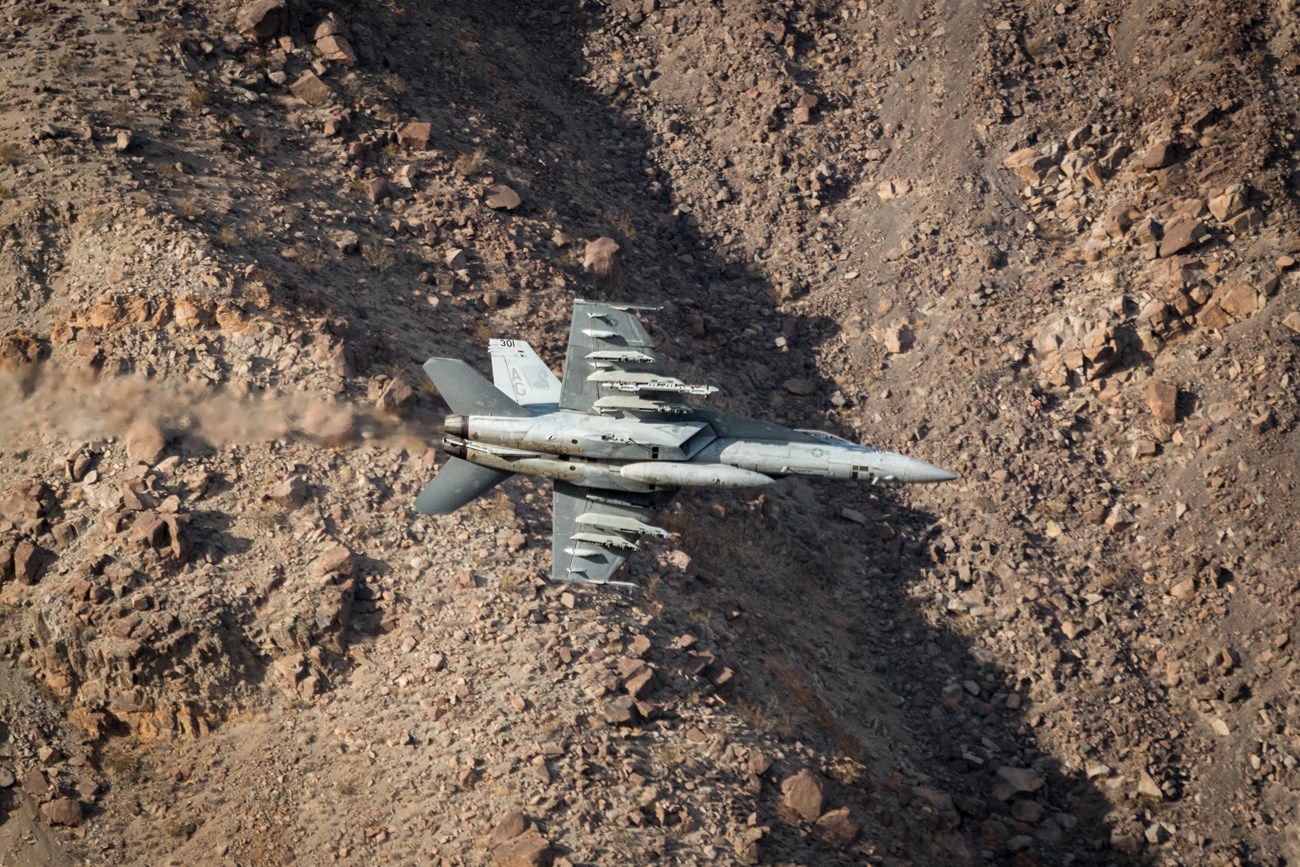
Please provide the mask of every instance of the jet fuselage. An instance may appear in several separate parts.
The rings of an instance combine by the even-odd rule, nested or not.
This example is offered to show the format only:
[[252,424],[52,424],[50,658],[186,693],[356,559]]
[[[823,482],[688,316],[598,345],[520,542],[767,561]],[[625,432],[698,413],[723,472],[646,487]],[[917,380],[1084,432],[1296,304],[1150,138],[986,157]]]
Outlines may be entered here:
[[787,429],[768,424],[758,437],[721,436],[705,421],[648,421],[636,418],[615,418],[560,411],[534,417],[448,416],[443,446],[448,453],[477,464],[507,471],[528,473],[595,488],[642,492],[681,487],[748,487],[769,484],[779,478],[794,475],[890,482],[936,482],[952,479],[954,474],[919,460],[849,442],[822,432]]

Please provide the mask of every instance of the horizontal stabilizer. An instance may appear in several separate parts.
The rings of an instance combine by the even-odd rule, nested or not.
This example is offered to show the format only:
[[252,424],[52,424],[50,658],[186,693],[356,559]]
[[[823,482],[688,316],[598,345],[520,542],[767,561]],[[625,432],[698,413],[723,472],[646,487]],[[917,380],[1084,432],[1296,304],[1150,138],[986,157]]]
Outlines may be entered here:
[[513,474],[508,472],[474,464],[453,456],[445,463],[440,471],[415,500],[415,510],[424,514],[450,514],[488,491]]
[[431,358],[422,367],[452,412],[459,415],[481,415],[507,417],[529,417],[530,413],[489,382],[471,366],[461,359]]

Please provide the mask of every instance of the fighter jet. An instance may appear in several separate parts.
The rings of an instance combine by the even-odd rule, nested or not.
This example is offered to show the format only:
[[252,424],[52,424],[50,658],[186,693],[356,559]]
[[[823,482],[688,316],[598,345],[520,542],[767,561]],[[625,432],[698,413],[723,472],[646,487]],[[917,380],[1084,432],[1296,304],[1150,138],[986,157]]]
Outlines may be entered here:
[[415,509],[424,514],[450,514],[518,472],[554,480],[552,579],[563,582],[636,586],[612,578],[642,537],[671,535],[650,523],[653,513],[666,507],[681,488],[740,488],[765,486],[792,475],[903,483],[941,482],[957,478],[952,472],[906,456],[857,444],[826,432],[785,427],[685,402],[686,396],[706,396],[718,391],[714,386],[688,384],[664,374],[653,341],[634,311],[656,309],[637,305],[579,300],[575,301],[563,377],[558,379],[526,342],[500,338],[489,341],[494,384],[461,359],[431,358],[423,367],[452,413],[445,418],[443,448],[451,457],[415,501]]

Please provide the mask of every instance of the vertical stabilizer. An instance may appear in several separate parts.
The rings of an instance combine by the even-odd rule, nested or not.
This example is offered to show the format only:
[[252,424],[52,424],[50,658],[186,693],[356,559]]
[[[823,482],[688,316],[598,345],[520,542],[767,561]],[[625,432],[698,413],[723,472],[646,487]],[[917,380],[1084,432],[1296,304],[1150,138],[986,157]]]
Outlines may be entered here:
[[561,391],[561,382],[540,358],[528,343],[519,340],[505,339],[494,339],[489,341],[494,383],[497,388],[514,399],[519,405],[531,410],[553,411],[558,407]]

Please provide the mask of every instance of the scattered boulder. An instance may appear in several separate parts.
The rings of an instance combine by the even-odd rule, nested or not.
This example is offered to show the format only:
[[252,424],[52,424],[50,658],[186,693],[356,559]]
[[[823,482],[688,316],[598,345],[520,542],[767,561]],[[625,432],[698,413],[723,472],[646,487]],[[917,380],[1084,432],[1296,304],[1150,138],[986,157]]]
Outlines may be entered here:
[[519,207],[522,200],[518,193],[510,187],[504,184],[496,184],[489,187],[486,192],[485,202],[490,209],[512,211]]
[[384,178],[378,177],[372,177],[361,182],[362,190],[367,200],[372,204],[379,204],[385,197],[389,190],[387,182]]
[[400,124],[396,129],[396,138],[399,145],[415,150],[427,149],[432,130],[431,123],[410,121]]
[[1178,419],[1176,410],[1178,390],[1175,385],[1165,382],[1153,380],[1147,386],[1144,392],[1145,400],[1154,417],[1166,425],[1174,425]]
[[14,578],[20,584],[31,585],[37,583],[43,575],[47,566],[47,558],[45,550],[30,540],[22,540],[14,549],[13,554],[12,567]]
[[602,714],[606,722],[616,726],[633,726],[639,719],[639,714],[634,697],[630,695],[622,695],[614,698],[606,702],[602,708]]
[[165,439],[157,424],[148,419],[141,418],[131,425],[126,435],[126,451],[128,460],[153,466],[160,459],[165,447]]
[[74,826],[79,825],[83,818],[83,809],[80,801],[65,797],[57,798],[42,806],[41,811],[48,822],[53,825]]
[[584,253],[583,266],[585,271],[594,275],[600,283],[608,288],[617,278],[619,270],[619,264],[617,255],[621,248],[619,244],[612,238],[604,236],[587,243]]
[[1036,792],[1044,786],[1046,781],[1041,775],[1031,769],[1019,768],[1011,766],[1004,766],[997,769],[993,788],[994,794],[999,800],[1008,801],[1017,794],[1026,794]]
[[1168,166],[1174,161],[1176,153],[1175,145],[1171,140],[1165,139],[1156,142],[1147,149],[1141,159],[1141,167],[1148,171],[1154,171]]
[[824,839],[827,844],[841,849],[849,846],[857,836],[860,829],[858,824],[853,818],[848,808],[842,807],[827,812],[816,820],[815,826],[818,834]]
[[1004,161],[1003,166],[1023,182],[1030,185],[1036,185],[1041,183],[1045,174],[1055,165],[1052,159],[1039,153],[1033,148],[1025,148],[1012,154]]
[[346,229],[337,231],[332,235],[332,239],[335,246],[340,252],[346,255],[355,254],[359,248],[359,236],[355,231]]
[[1202,222],[1197,219],[1183,219],[1172,224],[1166,228],[1159,246],[1159,257],[1166,258],[1181,253],[1199,244],[1207,238],[1209,233]]
[[1212,196],[1207,203],[1209,211],[1214,218],[1222,223],[1245,210],[1246,206],[1246,187],[1242,184],[1235,184],[1230,186],[1217,196]]
[[818,104],[818,99],[815,95],[806,93],[800,96],[796,103],[793,114],[793,119],[796,124],[806,124],[811,122],[812,118],[812,113]]
[[915,337],[908,323],[902,320],[898,320],[885,327],[880,334],[880,340],[889,354],[901,354],[907,352],[914,345]]
[[286,0],[255,0],[240,8],[236,16],[236,28],[242,34],[250,38],[261,40],[270,40],[287,32],[288,24],[288,11]]
[[530,828],[514,838],[492,848],[492,859],[501,867],[547,867],[552,864],[552,854],[549,840],[535,828]]
[[355,66],[358,61],[357,55],[346,37],[338,20],[331,12],[324,20],[319,23],[313,32],[313,41],[317,50],[324,59],[347,66]]
[[333,90],[313,72],[309,70],[303,73],[290,87],[293,95],[312,106],[321,106],[332,100]]
[[817,387],[815,383],[809,380],[801,378],[792,378],[785,381],[783,384],[784,389],[789,393],[800,396],[809,396],[813,394],[817,391]]
[[822,815],[826,800],[822,784],[819,778],[806,768],[782,781],[781,788],[784,805],[806,821],[814,822]]
[[497,825],[492,832],[489,843],[493,849],[523,834],[527,828],[527,822],[523,813],[519,811],[514,811],[505,816]]
[[448,268],[454,271],[464,270],[467,269],[469,264],[466,250],[459,248],[449,248],[444,255],[444,261]]

